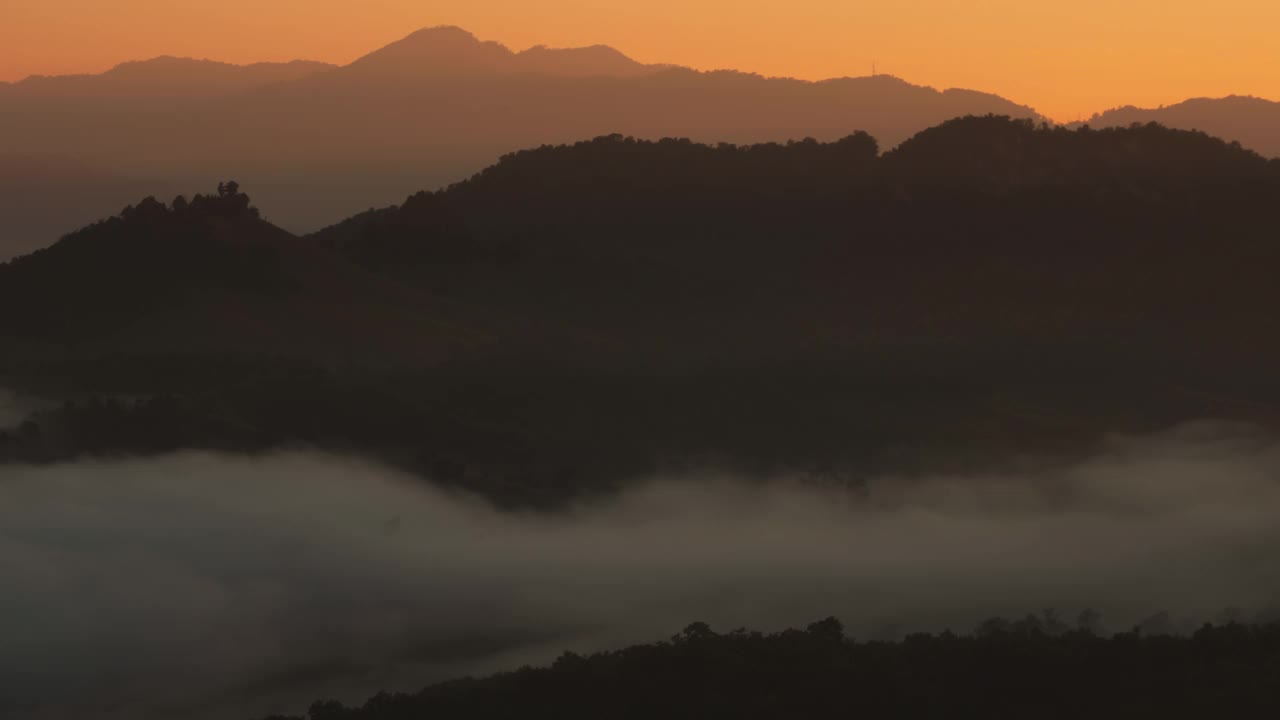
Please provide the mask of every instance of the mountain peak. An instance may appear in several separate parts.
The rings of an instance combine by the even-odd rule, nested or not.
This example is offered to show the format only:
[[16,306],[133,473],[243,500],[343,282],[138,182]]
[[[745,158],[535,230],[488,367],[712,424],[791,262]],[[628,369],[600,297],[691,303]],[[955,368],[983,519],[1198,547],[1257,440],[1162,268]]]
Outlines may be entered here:
[[399,42],[428,40],[432,41],[449,40],[477,44],[481,42],[474,34],[460,27],[451,25],[442,25],[438,26],[426,27],[413,31]]
[[621,77],[641,75],[658,70],[661,66],[647,66],[606,45],[572,48],[553,48],[540,44],[517,54],[500,43],[480,40],[470,32],[455,26],[439,26],[419,30],[356,61],[349,67],[399,77],[420,76],[436,68],[440,75],[463,76],[509,74],[535,74],[565,77]]
[[418,30],[403,38],[356,60],[349,67],[395,74],[421,74],[425,68],[437,67],[442,73],[463,74],[505,69],[511,64],[514,53],[499,43],[482,41],[466,30],[453,26],[440,26]]
[[520,53],[515,58],[521,70],[561,76],[631,76],[653,72],[656,68],[639,63],[616,49],[606,45],[595,45],[577,48],[552,48],[539,44]]

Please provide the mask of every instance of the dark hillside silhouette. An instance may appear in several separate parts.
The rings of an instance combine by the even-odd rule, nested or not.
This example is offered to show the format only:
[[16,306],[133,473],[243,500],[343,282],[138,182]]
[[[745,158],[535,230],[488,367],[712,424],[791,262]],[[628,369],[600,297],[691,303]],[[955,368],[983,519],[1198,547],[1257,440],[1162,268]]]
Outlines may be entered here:
[[1222,184],[1233,186],[1276,179],[1275,166],[1253,151],[1197,131],[1181,131],[1153,123],[1106,129],[1046,127],[994,117],[957,119],[922,132],[889,153],[886,162],[890,176],[912,184],[936,184],[940,186],[979,188],[986,191],[1011,191],[1034,187],[1082,187],[1099,191],[1176,191],[1189,188],[1202,189]]
[[120,215],[66,236],[54,246],[0,265],[0,318],[7,336],[43,353],[52,345],[101,352],[316,353],[318,358],[353,357],[390,350],[423,359],[429,347],[464,339],[431,337],[436,317],[426,310],[428,298],[376,279],[265,222],[235,182],[219,185],[216,194],[177,198],[167,205],[151,197],[124,209]]
[[[1258,265],[1278,249],[1268,241],[1259,200],[1275,193],[1278,164],[1206,136],[1150,126],[1121,130],[1075,132],[990,117],[956,120],[925,132],[879,159],[869,136],[853,136],[841,142],[713,148],[679,141],[646,142],[613,136],[568,147],[521,152],[445,192],[413,196],[401,208],[361,215],[314,237],[364,264],[431,287],[450,287],[476,304],[516,302],[552,312],[548,300],[560,296],[556,318],[534,327],[585,323],[597,337],[637,332],[619,348],[628,356],[688,342],[676,355],[750,363],[797,345],[863,345],[869,337],[1059,339],[1066,337],[1175,338],[1195,322],[1204,333],[1239,326],[1267,311],[1248,296],[1266,286]],[[1213,287],[1213,295],[1197,299],[1188,290]]]
[[[1279,340],[1270,332],[1280,300],[1271,274],[1280,261],[1272,210],[1280,196],[1280,163],[1202,134],[1150,126],[1075,132],[996,116],[944,122],[881,156],[870,135],[746,146],[611,137],[517,152],[462,183],[356,216],[307,238],[296,238],[255,217],[236,190],[169,208],[152,200],[0,269],[4,370],[21,385],[42,383],[72,397],[173,394],[176,427],[195,428],[169,446],[224,447],[234,435],[249,449],[304,443],[377,455],[427,477],[517,504],[557,503],[582,492],[613,488],[660,465],[711,458],[752,469],[800,468],[828,476],[986,466],[1016,455],[1080,453],[1108,432],[1152,430],[1207,416],[1272,424],[1280,419]],[[40,418],[41,427],[80,428],[12,448],[10,457],[56,457],[83,452],[96,416],[68,412]],[[143,430],[120,447],[149,447]],[[210,417],[235,428],[206,433]]]

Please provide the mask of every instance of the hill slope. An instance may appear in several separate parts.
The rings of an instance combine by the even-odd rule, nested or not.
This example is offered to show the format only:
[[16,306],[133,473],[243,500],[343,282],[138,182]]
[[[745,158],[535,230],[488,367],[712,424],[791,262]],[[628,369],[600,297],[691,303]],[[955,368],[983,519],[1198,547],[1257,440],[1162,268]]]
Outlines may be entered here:
[[1248,295],[1266,285],[1255,268],[1278,247],[1268,241],[1263,200],[1274,193],[1278,164],[1205,135],[1155,127],[1074,132],[990,117],[955,120],[922,133],[880,158],[872,138],[858,134],[836,143],[709,147],[679,141],[645,142],[613,135],[577,145],[520,152],[445,192],[415,195],[401,207],[364,214],[313,236],[366,266],[468,297],[557,314],[537,327],[581,321],[601,338],[637,333],[621,346],[632,358],[667,348],[675,355],[750,362],[806,344],[859,344],[868,338],[1011,339],[1144,335],[1177,339],[1195,327],[1206,333],[1263,312]]
[[369,358],[388,352],[422,361],[440,357],[445,346],[466,338],[454,334],[428,309],[429,297],[375,277],[259,219],[245,195],[226,189],[217,195],[175,200],[172,208],[149,198],[117,216],[69,235],[51,247],[0,265],[0,316],[7,338],[64,353],[183,354],[234,353],[266,356],[288,354],[323,360]]

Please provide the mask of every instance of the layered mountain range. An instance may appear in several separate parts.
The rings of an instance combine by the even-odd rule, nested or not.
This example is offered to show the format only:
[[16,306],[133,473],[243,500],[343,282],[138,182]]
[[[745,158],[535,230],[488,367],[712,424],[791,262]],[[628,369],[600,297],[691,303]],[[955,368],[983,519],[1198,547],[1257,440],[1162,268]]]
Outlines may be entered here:
[[[673,66],[639,64],[607,46],[572,49],[535,48],[517,53],[452,27],[422,30],[340,68],[312,62],[238,67],[214,62],[168,58],[126,64],[102,75],[33,79],[0,86],[0,242],[0,258],[50,244],[62,233],[114,211],[143,193],[167,197],[234,176],[252,187],[273,221],[293,231],[311,231],[361,210],[394,202],[417,188],[437,188],[470,175],[505,153],[527,147],[617,133],[652,139],[676,135],[706,142],[764,142],[806,138],[833,140],[860,129],[872,133],[885,148],[944,120],[971,113],[1037,117],[1032,110],[991,95],[965,90],[936,91],[887,76],[836,79],[817,83],[732,72],[701,72]],[[51,157],[54,164],[78,163],[90,169],[85,175],[32,181],[2,179],[16,173],[14,157]],[[93,174],[108,174],[120,180],[99,184]]]
[[1200,130],[1212,135],[1237,142],[1268,157],[1280,157],[1280,103],[1255,97],[1234,95],[1223,98],[1197,98],[1173,105],[1154,108],[1122,107],[1094,115],[1087,123],[1094,127],[1117,127],[1154,122],[1170,127]]
[[[168,57],[127,63],[99,75],[37,77],[0,85],[0,258],[50,244],[62,234],[115,210],[140,195],[170,196],[232,175],[251,185],[274,221],[294,232],[311,231],[363,209],[390,204],[416,188],[436,188],[459,180],[513,150],[615,133],[643,138],[686,137],[703,142],[753,143],[804,139],[833,140],[857,130],[868,132],[887,150],[923,129],[959,116],[993,114],[1044,120],[1030,108],[981,91],[920,87],[887,75],[810,82],[731,71],[700,72],[676,66],[642,64],[607,46],[563,49],[535,47],[519,53],[451,26],[422,30],[342,67],[305,61],[237,66],[210,61]],[[1234,97],[1195,101],[1156,110],[1122,108],[1095,116],[1088,124],[1105,128],[1152,120],[1171,127],[1202,130],[1270,156],[1280,154],[1276,102]],[[39,158],[54,170],[32,167]]]

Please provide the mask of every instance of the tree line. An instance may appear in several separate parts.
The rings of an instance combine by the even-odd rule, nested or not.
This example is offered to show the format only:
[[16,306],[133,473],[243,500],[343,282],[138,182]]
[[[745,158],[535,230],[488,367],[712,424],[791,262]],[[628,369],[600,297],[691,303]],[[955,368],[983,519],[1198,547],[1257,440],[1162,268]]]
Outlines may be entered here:
[[480,679],[466,678],[431,686],[415,693],[382,693],[353,708],[331,700],[313,703],[307,720],[403,720],[427,718],[843,718],[861,716],[903,718],[1007,718],[1264,717],[1280,711],[1280,624],[1207,624],[1187,635],[1173,635],[1136,628],[1111,635],[1098,634],[1091,626],[1058,627],[1052,617],[1032,616],[1018,621],[992,619],[971,634],[912,634],[899,641],[861,641],[846,637],[842,624],[832,617],[800,629],[767,634],[742,629],[718,634],[704,623],[695,623],[667,641],[586,655],[565,653],[549,667],[525,668]]

